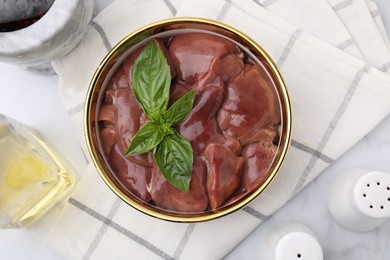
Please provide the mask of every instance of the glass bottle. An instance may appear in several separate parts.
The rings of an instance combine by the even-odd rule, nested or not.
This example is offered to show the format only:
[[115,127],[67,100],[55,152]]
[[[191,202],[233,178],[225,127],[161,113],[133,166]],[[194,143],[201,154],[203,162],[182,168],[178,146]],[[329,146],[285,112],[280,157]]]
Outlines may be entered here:
[[74,172],[69,170],[69,166],[65,164],[35,130],[19,122],[0,114],[0,228],[7,228],[28,227],[44,215],[57,202],[67,196],[75,185],[76,179]]

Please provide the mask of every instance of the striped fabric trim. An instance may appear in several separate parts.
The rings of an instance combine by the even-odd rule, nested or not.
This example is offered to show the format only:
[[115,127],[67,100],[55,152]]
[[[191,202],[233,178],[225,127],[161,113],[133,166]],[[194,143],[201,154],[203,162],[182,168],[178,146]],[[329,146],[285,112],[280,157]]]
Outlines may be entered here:
[[186,246],[191,235],[196,226],[196,224],[189,224],[186,230],[177,247],[175,251],[174,256],[175,259],[179,259]]
[[248,207],[245,207],[241,210],[257,218],[262,221],[263,221],[270,217],[258,211],[251,207],[247,206]]
[[91,21],[90,24],[99,34],[100,35],[103,42],[107,50],[108,51],[112,49],[112,45],[111,45],[105,32],[101,26],[97,23],[95,21]]
[[339,49],[344,50],[349,47],[354,45],[354,40],[352,39],[348,39],[335,46]]
[[332,7],[333,10],[337,12],[338,11],[347,7],[351,6],[353,3],[353,1],[351,0],[346,0],[344,1],[339,3],[333,6]]
[[231,0],[225,0],[224,4],[221,10],[218,14],[216,18],[217,21],[222,21],[228,12],[231,6]]
[[302,30],[298,28],[298,29],[295,30],[290,37],[290,38],[283,50],[281,55],[278,61],[277,60],[277,65],[280,69],[281,68],[287,59],[288,56],[293,46],[299,37],[302,33]]
[[163,0],[165,4],[169,9],[173,16],[175,16],[177,12],[176,8],[175,7],[170,0]]
[[[79,201],[71,197],[68,201],[70,205],[72,205],[87,214],[104,224],[101,227],[85,253],[82,259],[90,259],[97,247],[103,237],[109,228],[112,228],[137,243],[164,259],[179,259],[187,244],[189,239],[195,228],[197,224],[189,224],[175,251],[173,258],[168,254],[160,249],[149,242],[138,236],[122,226],[111,220],[117,211],[121,203],[119,198],[115,201],[110,211],[106,217],[97,212]],[[245,212],[257,218],[262,221],[266,220],[269,216],[263,214],[251,207],[248,206],[242,209]]]
[[371,17],[374,18],[378,17],[380,14],[379,10],[377,9],[373,10],[370,12]]
[[83,110],[84,108],[85,101],[84,103],[84,101],[80,103],[75,106],[70,108],[70,109],[67,110],[67,113],[70,115],[74,115]]
[[280,0],[267,0],[265,1],[261,4],[263,7],[269,7],[278,1]]
[[[107,225],[103,221],[103,223],[97,234],[95,236],[87,250],[84,255],[82,259],[85,260],[90,259],[108,229],[109,226]],[[106,218],[111,220],[117,211],[121,203],[121,201],[118,197],[113,204]]]
[[325,162],[331,164],[335,160],[329,157],[317,150],[305,145],[294,140],[292,140],[291,143],[292,146],[300,150],[310,154],[315,157]]
[[[112,45],[110,43],[106,34],[104,30],[99,24],[94,21],[91,21],[90,23],[91,27],[95,29],[98,33],[100,36],[107,51],[109,51],[112,49]],[[85,102],[83,100],[82,102],[72,107],[67,110],[67,113],[72,116],[82,111],[83,111]]]
[[[322,153],[334,131],[338,123],[344,114],[363,76],[370,69],[370,65],[366,65],[356,73],[343,99],[331,121],[328,126],[318,146],[315,150]],[[309,174],[316,164],[319,158],[313,155],[312,156],[292,192],[290,197],[293,197],[304,185]]]
[[379,70],[385,72],[390,68],[390,62],[385,63],[381,68],[380,66]]
[[68,202],[72,205],[94,218],[102,222],[109,227],[110,227],[144,247],[158,256],[164,259],[170,260],[174,258],[149,242],[138,236],[129,230],[120,225],[108,218],[104,216],[99,213],[71,197]]

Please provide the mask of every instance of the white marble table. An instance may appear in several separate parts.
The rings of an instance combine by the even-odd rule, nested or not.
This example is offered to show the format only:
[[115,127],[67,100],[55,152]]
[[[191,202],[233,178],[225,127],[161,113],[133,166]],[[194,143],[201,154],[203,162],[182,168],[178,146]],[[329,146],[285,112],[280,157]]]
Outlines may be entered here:
[[[328,212],[327,197],[330,185],[336,176],[348,169],[357,167],[390,172],[390,115],[375,129],[325,171],[301,192],[296,197],[267,220],[227,255],[225,259],[257,259],[259,238],[262,233],[276,224],[288,221],[298,221],[304,223],[312,229],[318,236],[323,248],[325,259],[361,260],[370,259],[390,259],[390,220],[374,231],[360,233],[347,230],[337,224]],[[4,114],[26,123],[42,132],[49,141],[75,165],[83,165],[84,161],[69,119],[60,99],[57,86],[58,76],[44,76],[36,75],[10,65],[0,63],[1,92],[0,99],[0,113]],[[27,230],[0,230],[0,245],[1,259],[62,259],[64,258],[43,244],[43,239],[47,234],[59,213],[54,211],[37,225]],[[390,0],[375,0],[378,4],[386,25],[388,33],[390,31]],[[113,0],[95,0],[98,11],[102,9]]]

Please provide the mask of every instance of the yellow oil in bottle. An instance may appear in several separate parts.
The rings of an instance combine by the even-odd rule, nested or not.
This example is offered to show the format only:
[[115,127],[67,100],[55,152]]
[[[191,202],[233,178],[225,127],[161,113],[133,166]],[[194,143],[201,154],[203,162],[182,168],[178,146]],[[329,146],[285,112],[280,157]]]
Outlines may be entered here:
[[28,227],[43,216],[55,203],[67,196],[74,186],[76,179],[74,174],[63,163],[38,134],[33,130],[15,121],[0,115],[0,228]]

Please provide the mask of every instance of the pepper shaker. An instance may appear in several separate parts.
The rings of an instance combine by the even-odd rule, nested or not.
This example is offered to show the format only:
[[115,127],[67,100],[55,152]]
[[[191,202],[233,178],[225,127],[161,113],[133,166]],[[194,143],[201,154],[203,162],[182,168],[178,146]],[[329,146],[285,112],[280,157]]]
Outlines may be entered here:
[[351,169],[336,178],[330,190],[328,201],[329,211],[338,223],[348,229],[356,231],[368,231],[376,228],[383,224],[390,216],[390,174],[379,171],[371,171],[364,169]]

